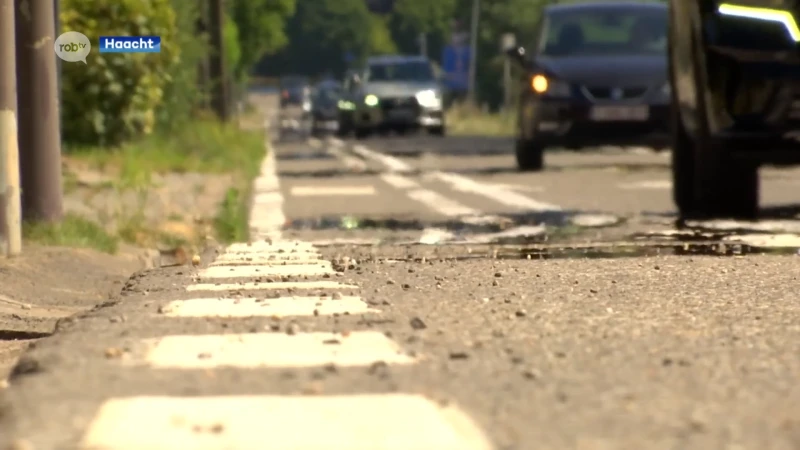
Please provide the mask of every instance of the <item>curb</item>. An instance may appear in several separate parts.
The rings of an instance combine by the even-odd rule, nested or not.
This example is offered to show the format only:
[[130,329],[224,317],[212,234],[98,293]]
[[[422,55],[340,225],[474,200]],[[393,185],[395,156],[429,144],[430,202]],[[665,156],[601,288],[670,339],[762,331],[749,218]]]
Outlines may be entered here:
[[286,217],[283,213],[283,196],[280,190],[280,184],[277,174],[277,167],[274,146],[270,137],[265,137],[266,155],[261,164],[259,176],[254,180],[253,185],[248,227],[251,241],[256,240],[276,240],[281,238],[281,232],[286,221]]

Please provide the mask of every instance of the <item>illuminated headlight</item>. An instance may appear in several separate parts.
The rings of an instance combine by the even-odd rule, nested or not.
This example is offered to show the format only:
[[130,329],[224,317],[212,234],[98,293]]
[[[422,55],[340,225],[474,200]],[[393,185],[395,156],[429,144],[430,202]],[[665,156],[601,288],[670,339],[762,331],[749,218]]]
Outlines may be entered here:
[[351,110],[355,109],[355,105],[353,105],[353,103],[347,101],[341,100],[339,100],[337,104],[338,108],[344,110]]
[[365,105],[372,107],[378,105],[379,101],[378,97],[374,95],[370,94],[365,97],[364,101]]
[[428,108],[437,108],[441,106],[441,100],[439,97],[437,92],[433,90],[423,90],[425,91],[418,92],[415,96],[420,106]]
[[305,101],[304,100],[302,107],[303,110],[306,111],[310,111],[311,109],[311,102]]
[[545,77],[544,75],[536,75],[531,78],[531,87],[533,91],[539,94],[548,96],[549,97],[569,97],[571,94],[571,88],[569,83],[563,81]]
[[800,42],[800,28],[791,12],[787,10],[740,5],[728,3],[721,3],[718,7],[718,12],[722,15],[772,22],[782,25],[792,40],[796,42]]

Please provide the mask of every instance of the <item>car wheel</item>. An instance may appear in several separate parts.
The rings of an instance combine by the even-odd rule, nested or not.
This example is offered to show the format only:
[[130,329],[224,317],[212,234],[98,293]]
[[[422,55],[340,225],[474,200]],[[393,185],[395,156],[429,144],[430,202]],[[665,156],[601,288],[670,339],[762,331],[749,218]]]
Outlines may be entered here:
[[443,126],[439,126],[431,127],[428,130],[429,134],[436,136],[443,137],[446,135],[446,127],[442,125]]
[[[685,128],[675,93],[673,95],[672,129],[673,145],[672,153],[673,197],[682,219],[699,218],[732,218],[751,219],[757,217],[759,202],[759,178],[757,165],[734,160],[726,143],[711,136],[708,125],[706,97],[705,55],[694,40],[692,64],[694,72],[695,92],[700,93],[697,103],[697,116],[698,130],[692,137]],[[672,69],[670,75],[675,78]]]
[[372,130],[368,128],[362,127],[360,127],[355,129],[355,137],[358,139],[362,139],[366,138],[371,134]]
[[543,168],[543,159],[545,147],[533,141],[527,140],[517,139],[515,143],[515,150],[517,166],[520,171],[541,171]]

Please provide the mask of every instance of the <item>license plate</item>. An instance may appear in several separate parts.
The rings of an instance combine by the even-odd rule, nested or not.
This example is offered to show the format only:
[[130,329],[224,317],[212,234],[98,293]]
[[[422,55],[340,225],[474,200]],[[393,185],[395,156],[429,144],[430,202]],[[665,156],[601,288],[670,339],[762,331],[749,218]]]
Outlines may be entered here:
[[409,109],[401,108],[396,109],[388,111],[388,117],[394,119],[411,119],[413,116],[413,111]]
[[649,106],[597,106],[592,109],[590,115],[591,120],[596,121],[646,121],[649,117]]

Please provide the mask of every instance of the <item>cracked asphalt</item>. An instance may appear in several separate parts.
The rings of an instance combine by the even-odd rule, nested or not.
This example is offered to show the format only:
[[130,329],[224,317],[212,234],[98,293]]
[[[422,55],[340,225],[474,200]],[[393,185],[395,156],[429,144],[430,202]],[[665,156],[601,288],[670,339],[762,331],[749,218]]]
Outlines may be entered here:
[[[548,153],[543,174],[516,173],[509,140],[492,138],[391,137],[361,141],[314,140],[288,135],[275,145],[277,187],[285,220],[283,230],[252,227],[273,242],[222,248],[204,255],[201,267],[166,268],[136,274],[117,299],[89,313],[60,321],[57,333],[29,349],[14,369],[0,406],[0,443],[38,449],[104,448],[305,449],[800,449],[800,309],[798,301],[798,169],[762,169],[764,218],[756,223],[712,222],[676,225],[669,187],[668,153],[617,149]],[[272,208],[266,195],[256,193],[255,210]],[[113,402],[138,397],[139,403]]]

